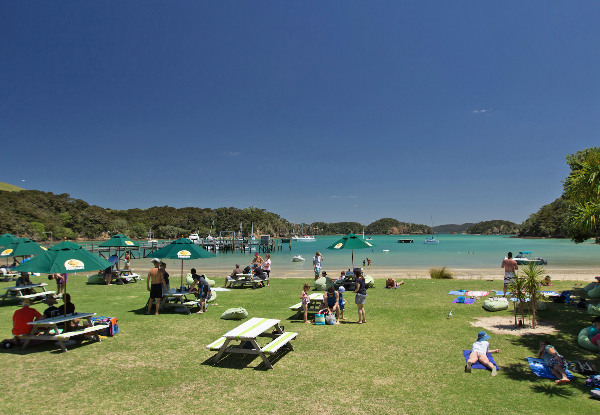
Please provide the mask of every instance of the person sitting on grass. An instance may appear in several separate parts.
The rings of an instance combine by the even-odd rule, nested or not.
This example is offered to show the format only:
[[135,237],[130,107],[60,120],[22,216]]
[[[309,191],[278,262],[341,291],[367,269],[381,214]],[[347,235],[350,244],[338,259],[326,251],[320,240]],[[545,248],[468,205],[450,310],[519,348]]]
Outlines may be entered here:
[[600,317],[595,317],[592,322],[592,324],[588,329],[588,338],[594,345],[598,346],[598,342],[600,339]]
[[489,350],[489,342],[490,336],[483,331],[479,331],[477,341],[473,343],[471,352],[467,361],[465,368],[465,373],[471,373],[472,365],[478,362],[487,368],[491,370],[491,376],[497,376],[497,371],[496,367],[488,358],[486,353],[499,353],[501,349]]
[[386,284],[385,288],[391,289],[395,289],[404,284],[404,281],[396,282],[393,278],[390,278],[386,279]]
[[559,354],[557,350],[551,345],[549,341],[545,340],[540,343],[540,348],[538,354],[538,358],[543,358],[545,363],[550,369],[552,373],[558,380],[554,381],[556,385],[568,384],[570,381],[567,376],[566,372],[567,368],[567,362],[565,358]]
[[339,315],[340,311],[339,304],[339,294],[332,285],[327,290],[327,291],[324,295],[324,301],[321,307],[321,309],[327,310],[331,315],[335,310],[336,316],[336,324],[339,324]]

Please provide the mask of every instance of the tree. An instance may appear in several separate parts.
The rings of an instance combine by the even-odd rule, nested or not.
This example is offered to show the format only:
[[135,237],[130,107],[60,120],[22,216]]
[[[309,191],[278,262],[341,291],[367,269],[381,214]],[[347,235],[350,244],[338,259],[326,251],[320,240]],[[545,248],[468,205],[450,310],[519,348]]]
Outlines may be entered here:
[[573,203],[573,207],[569,219],[569,235],[575,243],[580,243],[591,237],[595,237],[597,243],[599,242],[600,226],[600,148],[596,147],[592,147],[567,156],[567,162],[571,168],[571,172],[564,182],[565,197]]

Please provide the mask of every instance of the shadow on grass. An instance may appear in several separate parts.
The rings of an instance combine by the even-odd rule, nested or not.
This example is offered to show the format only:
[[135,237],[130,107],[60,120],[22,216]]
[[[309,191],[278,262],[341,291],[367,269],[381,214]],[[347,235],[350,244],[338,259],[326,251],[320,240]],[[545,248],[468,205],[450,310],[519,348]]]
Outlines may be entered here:
[[[253,354],[229,353],[225,353],[217,363],[213,363],[213,358],[216,354],[210,357],[203,362],[202,365],[212,366],[230,369],[236,369],[238,370],[247,369],[250,364],[258,358],[260,362],[257,366],[254,367],[254,370],[267,371],[269,369],[262,360],[259,355]],[[273,367],[282,358],[292,350],[287,349],[283,349],[272,355],[267,357]]]

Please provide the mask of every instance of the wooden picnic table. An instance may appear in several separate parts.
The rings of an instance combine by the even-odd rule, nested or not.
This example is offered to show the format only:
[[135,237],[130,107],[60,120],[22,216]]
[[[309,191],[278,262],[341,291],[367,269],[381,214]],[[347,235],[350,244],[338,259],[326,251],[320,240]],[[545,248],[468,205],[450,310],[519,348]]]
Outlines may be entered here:
[[112,272],[111,277],[111,284],[113,280],[119,281],[126,280],[126,282],[136,282],[140,279],[141,279],[139,274],[133,272],[133,270],[129,269],[123,269],[119,270],[116,270]]
[[[280,320],[254,317],[230,331],[214,342],[205,347],[218,353],[213,357],[213,364],[216,364],[225,353],[254,354],[258,354],[262,359],[267,368],[272,369],[273,367],[265,354],[274,354],[281,348],[285,346],[288,350],[295,350],[289,341],[297,337],[298,333],[290,332],[285,332],[279,325]],[[274,340],[262,347],[257,342],[257,337],[268,337]],[[240,342],[236,345],[232,345],[232,342]]]
[[199,299],[196,299],[195,294],[191,292],[187,291],[181,292],[169,292],[166,296],[162,298],[161,303],[160,309],[171,307],[177,307],[176,311],[183,311],[187,314],[191,314],[191,308],[199,305]]
[[15,281],[20,275],[20,273],[10,272],[8,272],[4,274],[0,274],[0,278],[4,278],[3,279],[4,282]]
[[[29,299],[33,302],[37,300],[44,301],[48,295],[55,294],[55,291],[46,291],[47,283],[37,283],[39,284],[34,284],[15,287],[6,287],[5,289],[6,291],[2,298],[2,305],[5,301],[12,293],[13,297],[18,300]],[[25,290],[33,292],[30,294],[24,294]],[[35,290],[40,288],[42,289],[41,293]]]
[[259,278],[255,278],[253,274],[237,274],[234,280],[230,281],[230,288],[234,288],[237,286],[243,287],[246,286],[250,286],[253,288],[265,287],[265,281]]
[[[96,313],[72,313],[74,314],[61,315],[56,317],[29,322],[28,324],[33,326],[32,330],[30,334],[17,336],[19,338],[25,340],[22,349],[26,348],[29,344],[31,340],[38,340],[58,342],[59,345],[63,352],[67,352],[66,343],[71,337],[83,335],[89,336],[91,340],[101,341],[98,333],[106,329],[110,326],[106,324],[98,324],[94,325],[92,318]],[[87,322],[87,326],[74,331],[65,332],[60,326],[77,319],[85,319]]]

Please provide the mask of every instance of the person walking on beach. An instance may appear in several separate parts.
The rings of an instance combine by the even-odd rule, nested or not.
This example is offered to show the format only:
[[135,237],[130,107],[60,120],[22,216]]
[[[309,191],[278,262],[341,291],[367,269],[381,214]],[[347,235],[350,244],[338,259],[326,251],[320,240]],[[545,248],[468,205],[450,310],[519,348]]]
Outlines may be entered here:
[[267,284],[265,285],[269,286],[270,275],[271,265],[271,257],[269,253],[267,253],[266,256],[266,258],[262,265],[262,269],[266,275],[267,276],[266,279]]
[[318,250],[313,258],[313,267],[315,276],[315,280],[317,280],[320,276],[323,257],[319,251]]
[[161,302],[163,295],[163,287],[166,292],[166,286],[162,270],[159,268],[160,262],[157,258],[153,258],[152,262],[154,266],[148,273],[147,284],[147,289],[150,293],[150,297],[148,301],[148,308],[146,314],[151,314],[152,303],[155,302],[155,315],[158,315]]
[[364,305],[366,301],[367,294],[366,289],[366,283],[361,271],[359,270],[355,270],[354,273],[356,277],[356,288],[354,291],[355,294],[356,292],[355,301],[356,306],[357,304],[359,320],[358,318],[358,324],[366,323]]
[[507,258],[502,261],[501,268],[504,268],[505,272],[504,281],[503,296],[506,296],[506,292],[508,285],[514,281],[515,276],[514,271],[518,269],[518,265],[516,261],[512,257],[512,252],[508,252]]

